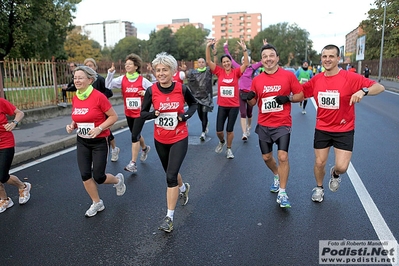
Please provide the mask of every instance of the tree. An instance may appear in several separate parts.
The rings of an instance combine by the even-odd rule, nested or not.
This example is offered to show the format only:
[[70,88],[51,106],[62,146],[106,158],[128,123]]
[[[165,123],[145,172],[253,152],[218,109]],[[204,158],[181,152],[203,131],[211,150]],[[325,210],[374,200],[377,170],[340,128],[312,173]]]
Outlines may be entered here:
[[180,28],[176,31],[175,36],[179,53],[179,56],[175,58],[178,60],[185,60],[192,61],[196,60],[200,57],[204,57],[205,46],[205,42],[206,38],[209,34],[209,30],[205,29],[197,28],[192,25],[188,25]]
[[111,54],[112,54],[112,58],[114,62],[120,61],[118,60],[124,61],[127,55],[134,53],[140,56],[141,58],[141,53],[142,49],[141,44],[142,41],[137,38],[133,36],[128,36],[119,41],[115,46]]
[[0,31],[2,38],[0,38],[0,60],[4,60],[6,56],[17,58],[22,58],[51,59],[52,55],[58,58],[66,59],[66,55],[63,47],[67,32],[73,28],[72,22],[73,17],[70,13],[76,11],[76,5],[82,0],[62,0],[58,1],[44,0],[7,0],[1,2]]
[[150,58],[154,58],[158,53],[162,52],[166,52],[174,56],[176,59],[181,57],[180,56],[178,50],[176,39],[171,29],[166,27],[156,32],[154,31],[153,30],[150,34],[150,39],[148,43],[149,57]]
[[89,39],[86,35],[80,35],[80,28],[76,28],[70,32],[65,41],[64,49],[66,52],[68,61],[75,62],[83,62],[87,58],[93,58],[98,62],[102,57],[100,47],[101,47],[99,43]]
[[268,43],[272,44],[278,50],[280,59],[280,65],[287,66],[300,65],[305,58],[305,50],[307,49],[308,60],[313,57],[316,57],[316,52],[312,50],[313,42],[308,38],[309,34],[306,30],[299,28],[297,24],[293,24],[291,25],[286,22],[272,25],[257,34],[250,42],[251,56],[254,60],[259,61],[260,59],[260,50],[263,45],[263,40],[267,39]]
[[399,54],[399,2],[395,0],[377,0],[374,2],[375,8],[369,9],[368,15],[368,19],[361,22],[360,26],[364,31],[366,35],[366,39],[365,60],[369,60],[378,59],[380,56],[381,41],[383,24],[384,10],[384,6],[386,3],[386,15],[384,33],[384,42],[383,57],[388,58],[397,57]]

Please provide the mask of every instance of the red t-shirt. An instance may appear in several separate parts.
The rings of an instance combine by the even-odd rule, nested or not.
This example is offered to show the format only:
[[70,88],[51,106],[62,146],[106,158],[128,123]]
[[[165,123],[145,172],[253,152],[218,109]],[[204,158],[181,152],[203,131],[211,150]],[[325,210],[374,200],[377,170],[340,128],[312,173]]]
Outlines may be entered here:
[[158,88],[156,83],[152,87],[152,101],[154,109],[159,111],[160,115],[155,119],[154,128],[154,138],[159,142],[166,144],[172,144],[177,142],[187,137],[188,137],[188,130],[186,122],[180,122],[177,118],[179,114],[184,114],[185,112],[184,108],[185,102],[181,83],[176,82],[175,86],[172,92],[167,94],[162,93]]
[[2,98],[0,98],[0,149],[11,148],[15,146],[15,140],[12,131],[7,131],[5,130],[4,125],[8,123],[8,120],[6,115],[13,116],[15,113],[16,107],[12,104],[6,100]]
[[236,68],[232,69],[230,73],[226,75],[226,71],[220,66],[216,65],[216,68],[211,72],[218,77],[218,92],[217,105],[224,107],[240,107],[239,98],[239,88],[238,83],[239,79],[242,75],[240,68]]
[[[104,94],[95,89],[94,88],[92,92],[87,99],[81,100],[75,95],[72,100],[72,119],[77,125],[78,130],[77,131],[78,135],[84,138],[88,138],[87,134],[90,129],[97,127],[105,121],[106,117],[105,113],[112,108],[111,104]],[[105,137],[111,135],[109,129],[104,129],[96,138]]]
[[255,92],[259,110],[258,119],[258,125],[275,128],[282,126],[292,126],[291,107],[291,101],[280,106],[274,99],[275,96],[288,96],[291,94],[297,94],[302,91],[302,87],[296,77],[292,72],[279,68],[275,73],[270,75],[263,72],[254,78],[250,89]]
[[140,90],[141,91],[145,91],[144,87],[143,86],[143,77],[139,76],[136,80],[132,82],[125,76],[124,76],[122,80],[122,90],[121,90],[124,101],[124,105],[125,115],[129,117],[136,118],[140,117],[140,114],[142,102],[144,97],[139,95]]
[[333,76],[326,76],[322,74],[314,76],[311,80],[306,83],[302,84],[306,98],[314,97],[317,105],[316,129],[331,132],[347,132],[355,129],[355,104],[349,105],[350,100],[352,95],[363,88],[368,88],[376,82],[358,74],[347,71],[340,70],[338,74]]

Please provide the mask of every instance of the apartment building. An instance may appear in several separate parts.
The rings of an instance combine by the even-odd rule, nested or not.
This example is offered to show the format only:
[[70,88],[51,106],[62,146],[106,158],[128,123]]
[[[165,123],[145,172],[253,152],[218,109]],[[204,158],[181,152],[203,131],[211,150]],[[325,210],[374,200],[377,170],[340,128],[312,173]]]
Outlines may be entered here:
[[84,24],[82,27],[83,34],[87,35],[91,39],[96,41],[103,47],[101,48],[108,47],[114,47],[116,43],[117,43],[122,39],[129,36],[133,36],[137,37],[137,29],[132,22],[117,20],[112,20],[110,21],[106,21],[99,23]]
[[188,18],[184,18],[186,19],[172,19],[172,23],[168,24],[161,24],[156,26],[156,31],[158,31],[166,27],[171,29],[173,33],[176,33],[177,30],[188,25],[193,25],[194,27],[204,29],[204,25],[201,23],[190,23]]
[[348,64],[352,63],[351,60],[351,56],[356,53],[356,46],[358,37],[364,35],[364,31],[361,27],[357,27],[345,36],[345,57],[344,62],[345,64],[350,63]]
[[253,39],[262,29],[262,13],[252,13],[250,14],[246,12],[228,12],[227,15],[218,15],[212,16],[212,29],[211,33],[212,37],[218,40],[223,39],[239,38],[243,38],[246,40]]

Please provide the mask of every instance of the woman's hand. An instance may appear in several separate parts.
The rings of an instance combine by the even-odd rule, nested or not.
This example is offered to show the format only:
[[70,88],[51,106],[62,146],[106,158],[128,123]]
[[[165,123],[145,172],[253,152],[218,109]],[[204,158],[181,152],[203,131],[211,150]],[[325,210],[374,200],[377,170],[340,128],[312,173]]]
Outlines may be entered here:
[[115,67],[113,62],[111,68],[108,69],[108,72],[112,72],[111,73],[115,71]]

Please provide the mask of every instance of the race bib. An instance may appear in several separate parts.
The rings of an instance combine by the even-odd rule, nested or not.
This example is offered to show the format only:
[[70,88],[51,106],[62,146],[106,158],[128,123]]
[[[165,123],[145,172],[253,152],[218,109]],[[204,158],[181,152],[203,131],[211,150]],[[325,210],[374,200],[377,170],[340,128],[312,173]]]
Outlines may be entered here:
[[262,103],[261,112],[263,113],[278,112],[283,110],[283,105],[279,105],[274,98],[275,98],[275,96],[271,96],[271,97],[262,98]]
[[337,92],[319,92],[318,95],[318,105],[320,108],[329,109],[339,109],[339,93]]
[[83,138],[91,138],[91,137],[88,133],[90,130],[94,128],[94,123],[77,123],[77,135]]
[[162,128],[166,130],[173,130],[177,127],[178,121],[178,117],[177,112],[163,112],[165,113],[160,113],[160,115],[155,119],[155,123],[157,126]]
[[220,96],[223,97],[227,97],[231,98],[234,97],[234,87],[228,86],[221,86],[220,89]]
[[141,107],[141,97],[133,97],[131,98],[126,98],[126,105],[127,109],[140,109]]
[[300,79],[300,84],[306,83],[308,80],[309,79],[303,78]]

